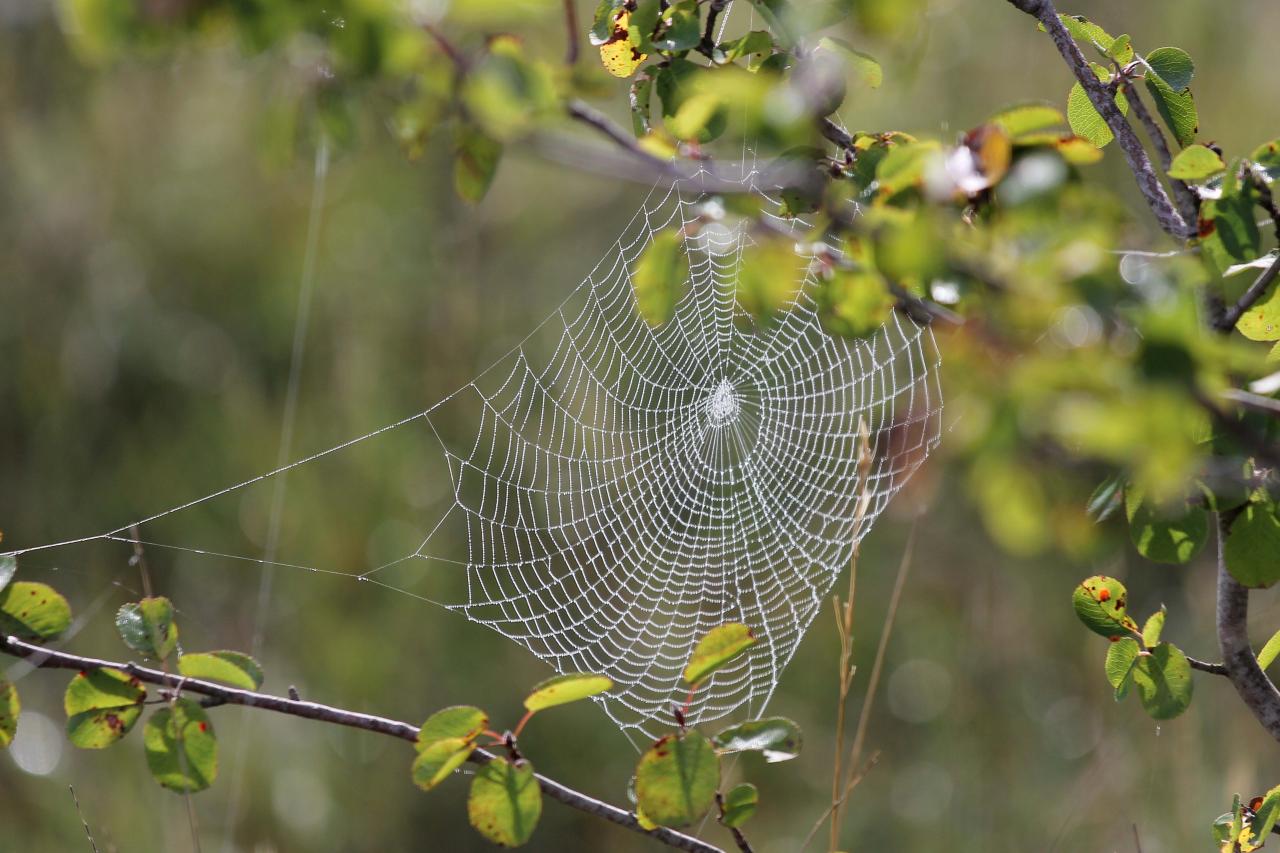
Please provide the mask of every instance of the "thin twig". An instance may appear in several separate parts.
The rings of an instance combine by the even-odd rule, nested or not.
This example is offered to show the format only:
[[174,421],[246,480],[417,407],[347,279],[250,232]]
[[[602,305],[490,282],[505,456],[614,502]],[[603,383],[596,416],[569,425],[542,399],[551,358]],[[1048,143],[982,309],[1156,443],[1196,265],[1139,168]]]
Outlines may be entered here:
[[73,785],[68,785],[77,815],[81,820],[84,831],[94,853],[99,853],[99,849],[83,814]]
[[1229,308],[1214,322],[1214,326],[1220,331],[1229,331],[1234,328],[1243,315],[1260,300],[1280,273],[1280,253],[1276,258],[1256,279],[1234,305]]
[[465,72],[469,63],[464,54],[433,24],[423,24],[423,28],[433,39],[454,65],[457,72]]
[[1240,389],[1231,388],[1220,392],[1221,397],[1250,410],[1280,418],[1280,400]]
[[1187,656],[1188,663],[1194,669],[1208,673],[1218,675],[1227,675],[1226,667],[1220,663],[1211,663]]
[[564,4],[567,41],[565,63],[570,66],[575,65],[579,57],[579,51],[578,20],[575,0],[564,0]]
[[1065,61],[1083,88],[1090,101],[1115,136],[1141,192],[1163,230],[1180,240],[1194,236],[1194,229],[1186,222],[1170,200],[1138,137],[1115,103],[1115,90],[1099,80],[1076,43],[1059,18],[1053,0],[1007,0],[1016,8],[1034,17],[1042,23]]
[[[879,751],[874,751],[861,769],[852,777],[839,798],[837,805],[842,804],[872,768],[878,763],[880,755]],[[826,822],[832,811],[832,807],[828,806],[813,824],[796,853],[803,853],[824,822]]]
[[[135,664],[76,655],[39,646],[10,635],[0,635],[0,653],[28,660],[39,668],[78,670],[118,669],[125,672],[142,682],[212,698],[224,704],[239,705],[368,731],[416,743],[419,727],[401,721],[308,701],[297,700],[231,687],[200,679],[188,678]],[[586,795],[540,774],[534,774],[543,792],[550,798],[577,810],[600,818],[660,842],[670,847],[695,853],[725,853],[721,849],[691,836],[663,827],[653,830],[643,830],[633,813]],[[468,760],[483,765],[497,756],[477,747]]]
[[711,0],[708,7],[708,11],[703,38],[699,46],[699,52],[710,57],[714,51],[716,44],[714,29],[718,18],[727,4],[727,0]]

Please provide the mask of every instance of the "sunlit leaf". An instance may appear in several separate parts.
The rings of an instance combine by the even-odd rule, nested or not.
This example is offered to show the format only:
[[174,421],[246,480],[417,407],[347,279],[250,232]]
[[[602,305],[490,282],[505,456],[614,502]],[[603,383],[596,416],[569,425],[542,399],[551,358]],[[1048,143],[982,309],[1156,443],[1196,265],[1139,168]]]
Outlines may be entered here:
[[1008,108],[990,118],[989,123],[999,126],[1016,142],[1019,137],[1032,133],[1063,126],[1067,120],[1057,108],[1049,105],[1032,103]]
[[[1248,309],[1242,313],[1236,325],[1236,329],[1247,338],[1257,341],[1269,341],[1280,340],[1280,287],[1274,281],[1260,298]],[[1274,262],[1274,257],[1268,257],[1267,261]]]
[[138,602],[122,605],[115,616],[115,624],[120,637],[131,649],[149,657],[162,660],[168,657],[176,648],[178,637],[178,628],[174,621],[174,611],[171,602],[166,597],[147,597]]
[[411,767],[411,776],[416,785],[426,791],[430,791],[447,778],[469,758],[475,747],[471,739],[460,737],[444,737],[434,739],[424,748],[419,741],[419,752]]
[[691,730],[679,735],[669,735],[655,742],[642,756],[637,766],[635,787],[638,803],[650,820],[660,825],[677,827],[688,825],[700,817],[712,804],[721,779],[719,759],[710,741],[702,734]]
[[486,763],[474,776],[468,800],[468,814],[471,825],[485,838],[501,846],[513,847],[522,845],[529,840],[538,822],[542,808],[542,795],[532,764],[523,760],[513,763],[504,758],[497,758]]
[[70,742],[77,747],[92,749],[106,748],[127,734],[141,714],[146,692],[138,680],[116,669],[98,669],[81,672],[70,681],[64,696],[64,709],[68,718],[67,731]]
[[221,682],[244,690],[257,690],[263,682],[264,676],[260,665],[251,656],[239,652],[222,650],[218,651],[188,654],[181,655],[178,660],[178,670],[184,676]]
[[[1067,107],[1067,116],[1070,127],[1074,133],[1101,148],[1109,144],[1114,137],[1110,127],[1094,107],[1082,85],[1077,81],[1070,90]],[[1115,103],[1122,114],[1127,114],[1129,104],[1123,93],[1117,92],[1115,96]],[[1110,79],[1110,72],[1101,66],[1093,65],[1094,72],[1103,83]]]
[[637,45],[632,39],[630,33],[630,13],[624,8],[619,8],[614,15],[610,37],[600,44],[599,49],[602,64],[607,71],[614,76],[622,78],[630,77],[646,59],[647,55],[640,52]]
[[1144,624],[1142,631],[1142,635],[1143,643],[1147,648],[1151,648],[1159,644],[1166,619],[1166,609],[1162,606],[1160,610],[1152,614]]
[[674,315],[675,309],[688,286],[690,277],[689,260],[684,247],[684,237],[680,230],[669,229],[654,234],[652,241],[638,260],[632,277],[637,306],[641,315],[649,325],[656,327],[668,322]]
[[748,721],[728,727],[714,736],[711,741],[718,751],[723,754],[752,751],[761,753],[767,762],[773,763],[795,758],[800,752],[803,740],[800,727],[793,721],[782,716]]
[[0,590],[0,633],[11,634],[26,640],[48,640],[56,637],[69,627],[71,620],[70,606],[64,597],[45,583],[19,581],[12,583]]
[[1265,671],[1275,660],[1280,653],[1280,631],[1276,631],[1263,647],[1257,656],[1257,661],[1260,668]]
[[1202,182],[1225,171],[1226,165],[1216,152],[1203,145],[1190,145],[1178,154],[1172,161],[1168,173],[1172,177],[1189,182]]
[[739,305],[749,314],[765,325],[772,324],[781,313],[793,303],[801,289],[806,263],[794,253],[794,245],[782,239],[768,239],[743,249],[737,279],[736,297]]
[[757,640],[750,628],[740,623],[727,623],[712,629],[698,642],[693,651],[684,672],[684,680],[691,685],[695,685],[751,647]]
[[1077,586],[1073,594],[1073,606],[1079,619],[1093,632],[1109,638],[1139,633],[1137,624],[1127,613],[1127,590],[1118,580],[1104,576],[1095,576],[1087,579]]
[[1134,666],[1141,652],[1141,648],[1135,639],[1123,637],[1109,645],[1104,667],[1108,681],[1114,689],[1116,701],[1122,701],[1127,695],[1132,684],[1132,674]]
[[1073,38],[1082,44],[1092,46],[1104,56],[1108,56],[1113,46],[1115,39],[1102,28],[1084,16],[1060,14],[1059,18]]
[[12,742],[15,737],[20,709],[19,695],[15,686],[7,680],[0,679],[0,748],[7,748]]
[[880,193],[884,196],[891,197],[905,190],[920,186],[931,161],[940,156],[940,148],[936,143],[927,141],[901,144],[890,148],[876,168],[876,179],[879,184]]
[[143,733],[147,763],[155,780],[164,787],[180,793],[198,792],[207,788],[216,780],[218,768],[218,753],[217,742],[212,725],[204,709],[195,701],[180,697],[169,706],[160,707],[148,720]]
[[415,746],[420,752],[439,741],[449,739],[460,739],[467,743],[474,741],[489,725],[488,715],[478,707],[461,705],[448,707],[433,714],[421,726]]
[[740,827],[755,814],[758,802],[758,789],[750,783],[743,783],[737,785],[724,795],[724,811],[720,822],[727,827]]
[[523,702],[528,711],[537,711],[598,695],[612,688],[614,682],[606,676],[592,673],[567,673],[546,680],[536,685]]
[[1199,129],[1198,113],[1191,90],[1176,91],[1159,77],[1147,76],[1146,87],[1154,102],[1159,114],[1179,145],[1184,146],[1191,145]]
[[1133,682],[1145,711],[1154,719],[1161,720],[1174,718],[1184,712],[1191,701],[1193,686],[1190,664],[1180,649],[1166,642],[1137,657],[1132,674]]

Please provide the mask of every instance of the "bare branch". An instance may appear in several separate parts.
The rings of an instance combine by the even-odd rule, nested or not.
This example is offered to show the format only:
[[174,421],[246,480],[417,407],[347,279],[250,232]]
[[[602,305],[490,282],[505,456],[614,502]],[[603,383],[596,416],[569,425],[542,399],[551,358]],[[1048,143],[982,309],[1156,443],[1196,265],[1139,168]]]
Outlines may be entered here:
[[1208,673],[1218,675],[1227,675],[1226,667],[1222,664],[1205,662],[1189,656],[1186,656],[1190,666],[1194,669]]
[[1067,64],[1082,86],[1090,101],[1113,133],[1137,182],[1138,187],[1163,230],[1178,239],[1187,239],[1195,233],[1171,202],[1138,137],[1115,103],[1115,91],[1096,76],[1076,43],[1059,18],[1052,0],[1007,0],[1016,8],[1038,19],[1044,26]]
[[[240,705],[372,732],[416,743],[419,727],[392,719],[343,709],[314,702],[276,696],[222,685],[214,682],[180,676],[128,662],[120,662],[81,656],[32,644],[10,635],[0,635],[0,653],[24,659],[37,668],[85,671],[110,668],[127,672],[140,681],[162,687],[174,693],[190,693],[207,697],[217,704]],[[536,778],[544,794],[550,798],[577,810],[605,820],[674,848],[695,853],[725,853],[721,849],[688,835],[662,827],[652,830],[642,828],[633,813],[587,795],[537,773]],[[468,760],[483,765],[497,756],[477,747]]]
[[567,65],[572,66],[576,64],[579,56],[579,46],[578,23],[576,4],[576,0],[564,0],[565,19],[567,35],[567,43],[565,61]]
[[1224,544],[1230,528],[1230,517],[1218,514],[1217,584],[1217,604],[1216,615],[1218,639],[1226,673],[1240,697],[1265,730],[1280,741],[1280,692],[1259,666],[1248,637],[1247,625],[1249,589],[1240,584],[1226,568]]

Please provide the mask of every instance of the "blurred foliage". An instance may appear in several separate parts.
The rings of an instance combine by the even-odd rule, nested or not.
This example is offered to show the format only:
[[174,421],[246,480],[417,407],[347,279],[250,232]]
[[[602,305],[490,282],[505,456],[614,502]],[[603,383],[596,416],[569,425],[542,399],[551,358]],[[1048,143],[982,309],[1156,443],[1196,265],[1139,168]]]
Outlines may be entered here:
[[[1124,11],[1089,2],[1064,21],[1135,122],[1135,98],[1147,98],[1173,149],[1167,177],[1191,185],[1198,236],[1185,243],[1156,234],[1099,117],[1030,20],[1002,4],[871,0],[813,3],[579,3],[578,62],[567,63],[563,6],[548,0],[269,2],[64,0],[56,11],[0,9],[0,222],[14,238],[0,271],[13,290],[0,317],[4,527],[37,544],[226,485],[226,471],[262,471],[277,442],[312,152],[332,147],[338,157],[321,266],[328,273],[301,409],[307,447],[328,447],[452,390],[544,313],[633,205],[626,190],[520,157],[568,132],[567,105],[591,97],[629,120],[639,149],[661,158],[735,158],[747,137],[761,155],[807,166],[785,202],[812,225],[806,262],[763,223],[740,301],[767,324],[788,304],[790,272],[812,265],[829,333],[865,336],[892,310],[931,314],[945,354],[948,464],[928,469],[902,500],[911,505],[946,487],[970,501],[935,501],[924,578],[911,591],[890,658],[889,719],[876,722],[888,765],[858,790],[846,833],[868,849],[910,849],[1015,850],[1044,845],[1047,801],[1069,806],[1048,816],[1062,850],[1127,845],[1134,822],[1148,851],[1198,846],[1223,791],[1271,786],[1239,731],[1242,709],[1204,701],[1166,733],[1098,702],[1130,694],[1158,721],[1184,712],[1192,691],[1184,647],[1211,646],[1211,573],[1164,566],[1128,577],[1141,601],[1168,603],[1142,625],[1114,610],[1131,595],[1121,581],[1095,575],[1075,589],[1076,614],[1111,642],[1100,679],[1097,651],[1058,617],[1074,577],[1142,563],[1200,564],[1215,512],[1228,519],[1227,566],[1243,584],[1265,588],[1280,578],[1274,417],[1226,402],[1228,388],[1275,400],[1280,302],[1274,283],[1226,336],[1211,326],[1272,260],[1278,145],[1262,105],[1279,96],[1264,45],[1279,13],[1263,1],[1219,9],[1187,0]],[[512,701],[507,682],[535,681],[531,661],[455,620],[427,620],[409,597],[355,595],[300,572],[275,599],[267,668],[335,697],[365,697],[381,713],[417,715],[424,701]],[[441,845],[473,843],[449,825],[459,801],[426,806],[376,745],[271,723],[273,760],[239,768],[247,811],[234,827],[205,820],[201,832],[240,847],[387,849],[429,832]],[[354,455],[320,481],[298,472],[285,539],[338,565],[376,564],[443,496],[419,485],[446,479],[424,448],[398,444]],[[179,849],[189,842],[182,806],[146,798],[125,763],[70,761],[92,822],[129,849]],[[214,646],[246,644],[253,571],[202,572],[189,554],[156,558],[189,638]],[[535,814],[524,765],[514,758],[475,777],[493,839],[516,844],[540,821],[537,844],[627,845],[618,833],[570,815]],[[3,817],[34,849],[82,843],[52,773],[58,748],[39,742],[54,764],[19,749],[27,777],[5,766]],[[619,792],[634,760],[597,718],[565,709],[566,723],[541,728],[544,772]],[[212,781],[211,734],[198,707],[160,708],[145,727],[148,766],[170,788],[193,791]],[[787,780],[725,797],[732,809],[761,808],[751,824],[761,847],[791,842],[825,796],[821,747]],[[88,614],[109,600],[139,600],[123,551],[24,561],[23,572],[57,577]],[[177,654],[159,617],[138,606],[124,620],[131,648],[198,676],[260,685],[259,664],[230,652]],[[87,746],[110,740],[136,722],[134,689],[100,669],[66,697]],[[813,735],[829,725],[831,627],[819,625],[777,700]],[[0,563],[5,629],[46,640],[69,629],[70,609],[43,581],[10,581]],[[645,319],[661,325],[685,276],[678,258],[649,256],[639,298]],[[1250,850],[1280,807],[1275,790],[1219,818],[1218,842]],[[261,492],[203,524],[243,527],[246,541],[261,545]],[[17,689],[0,682],[0,744],[12,738]],[[891,530],[865,559],[887,559],[900,535]],[[248,740],[255,728],[232,717],[220,731]],[[16,592],[41,598],[38,618],[13,603]],[[25,707],[56,707],[33,680]],[[1130,802],[1119,823],[1089,805]],[[724,199],[731,216],[754,217],[749,201]],[[453,735],[446,764],[474,741]],[[945,714],[918,716],[938,696]],[[862,600],[884,601],[871,579]],[[105,638],[91,622],[82,642]]]

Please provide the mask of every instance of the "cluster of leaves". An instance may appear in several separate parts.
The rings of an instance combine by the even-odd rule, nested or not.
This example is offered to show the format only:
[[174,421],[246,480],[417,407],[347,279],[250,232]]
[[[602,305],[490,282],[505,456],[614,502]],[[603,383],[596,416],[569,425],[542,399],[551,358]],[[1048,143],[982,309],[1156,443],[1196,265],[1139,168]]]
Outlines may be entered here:
[[[68,740],[83,749],[102,749],[114,745],[131,731],[149,704],[159,705],[146,722],[143,733],[147,765],[158,783],[171,790],[187,793],[206,789],[216,780],[219,749],[212,724],[201,702],[166,688],[154,700],[138,677],[120,669],[102,667],[83,670],[70,681],[64,696]],[[130,649],[168,669],[173,664],[181,676],[216,681],[241,689],[256,690],[264,680],[261,668],[250,656],[234,651],[184,653],[178,643],[179,632],[172,603],[165,597],[148,597],[121,607],[114,621],[121,638]],[[55,639],[71,624],[71,610],[64,597],[42,582],[9,582],[17,568],[14,557],[0,558],[0,632],[26,640],[43,642]],[[9,745],[15,733],[20,704],[14,685],[0,682],[0,745]]]
[[1277,831],[1277,820],[1280,816],[1280,785],[1255,798],[1245,805],[1238,794],[1234,798],[1232,810],[1218,817],[1213,824],[1213,837],[1222,853],[1251,853],[1264,845],[1269,835]]
[[[801,732],[794,722],[781,717],[753,720],[731,726],[710,737],[686,726],[685,716],[698,689],[712,674],[756,643],[748,627],[732,622],[711,630],[694,648],[684,674],[690,696],[683,708],[673,709],[678,730],[657,740],[639,759],[631,788],[639,824],[646,829],[688,826],[717,804],[722,825],[736,830],[754,814],[758,801],[757,788],[747,782],[722,792],[721,755],[757,751],[770,763],[794,758],[801,748]],[[500,734],[491,728],[488,713],[474,706],[451,706],[435,713],[422,724],[416,744],[417,754],[411,769],[413,782],[428,792],[446,780],[481,747],[500,749],[506,754],[484,758],[472,780],[468,804],[469,823],[486,839],[504,846],[520,846],[530,839],[542,809],[542,795],[532,763],[522,752],[517,739],[529,719],[538,711],[606,693],[613,685],[606,676],[589,673],[567,673],[535,686],[524,701],[526,712],[514,729]]]

